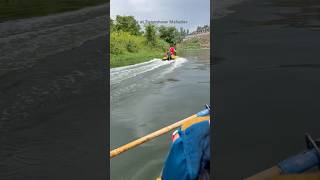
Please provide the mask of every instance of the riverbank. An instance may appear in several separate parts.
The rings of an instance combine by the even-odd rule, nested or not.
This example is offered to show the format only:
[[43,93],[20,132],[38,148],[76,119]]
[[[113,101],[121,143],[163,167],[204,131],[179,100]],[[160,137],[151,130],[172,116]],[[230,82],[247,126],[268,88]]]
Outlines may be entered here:
[[152,46],[144,36],[140,35],[133,35],[127,32],[123,32],[111,32],[110,39],[110,68],[112,68],[131,65],[147,61],[156,58],[161,58],[164,52],[164,50],[168,44],[162,40],[158,38],[156,38],[155,42]]
[[320,2],[316,1],[309,3],[302,1],[281,1],[263,0],[259,1],[247,0],[238,5],[227,8],[231,13],[222,18],[214,20],[214,61],[213,70],[214,78],[212,82],[214,91],[213,96],[215,108],[215,126],[213,139],[214,145],[214,179],[243,179],[276,164],[280,161],[305,149],[303,137],[305,132],[309,132],[315,137],[319,137],[319,103],[320,79],[319,60],[320,56],[319,49],[320,45],[319,26],[319,8]]
[[156,50],[142,50],[136,53],[129,53],[118,55],[111,55],[110,60],[110,68],[120,67],[125,66],[136,64],[148,61],[155,58],[162,58],[162,57],[164,53],[162,53]]
[[[142,50],[136,53],[127,53],[119,55],[110,55],[110,68],[120,67],[125,66],[136,64],[152,60],[153,59],[162,59],[162,56],[163,58],[165,52],[164,52],[157,50],[152,49],[148,50]],[[181,47],[180,45],[181,49],[179,48],[178,47],[177,51],[178,56],[181,52],[189,50],[195,50],[208,49],[206,48],[201,48],[200,43],[190,41],[192,42],[184,43]]]
[[180,43],[184,38],[187,34],[187,30],[183,28],[178,29],[174,26],[158,26],[150,23],[142,25],[136,20],[134,16],[123,16],[117,15],[114,19],[110,19],[110,58],[110,66],[111,68],[130,65],[147,61],[156,58],[162,59],[162,58],[168,51],[170,47]]
[[[148,61],[155,58],[161,59],[163,57],[165,52],[164,52],[163,48],[159,48],[155,49],[154,48],[144,47],[147,49],[140,50],[136,52],[132,53],[128,52],[121,54],[118,55],[110,54],[110,68],[112,68],[131,65]],[[205,35],[198,36],[190,38],[178,44],[177,45],[177,51],[178,55],[184,51],[191,50],[209,49],[210,45],[211,44],[207,42],[210,41],[210,33],[206,33]]]
[[205,32],[207,33],[203,33],[192,35],[186,36],[186,37],[178,46],[180,50],[180,48],[185,49],[209,49],[210,47],[210,32]]

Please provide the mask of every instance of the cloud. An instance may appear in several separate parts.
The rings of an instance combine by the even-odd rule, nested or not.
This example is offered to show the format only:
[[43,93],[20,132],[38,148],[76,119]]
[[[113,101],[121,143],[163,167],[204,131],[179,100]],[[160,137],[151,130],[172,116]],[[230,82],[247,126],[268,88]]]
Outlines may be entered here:
[[151,13],[153,10],[155,6],[155,2],[154,1],[142,0],[129,0],[129,4],[132,6],[129,6],[133,9],[131,10],[142,13]]
[[148,0],[129,0],[129,3],[134,4],[144,4],[148,2]]
[[176,24],[176,27],[181,27],[188,28],[191,30],[195,30],[197,26],[201,26],[210,23],[210,0],[156,0],[111,0],[111,17],[115,17],[117,15],[130,15],[134,16],[138,20],[158,20],[162,21],[169,20],[184,20],[189,22],[186,24]]

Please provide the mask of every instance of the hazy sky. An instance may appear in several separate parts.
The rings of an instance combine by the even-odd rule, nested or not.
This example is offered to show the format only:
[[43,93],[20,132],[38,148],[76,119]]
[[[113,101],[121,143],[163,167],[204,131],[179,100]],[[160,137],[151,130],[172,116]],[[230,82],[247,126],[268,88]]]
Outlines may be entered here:
[[191,31],[195,30],[197,26],[209,25],[210,21],[210,0],[110,0],[110,14],[112,19],[115,19],[115,15],[130,15],[134,16],[136,20],[141,21],[146,21],[144,20],[153,21],[167,21],[172,20],[187,21],[187,23],[177,24],[168,24],[164,23],[159,25],[174,25],[177,27],[182,27],[190,29]]

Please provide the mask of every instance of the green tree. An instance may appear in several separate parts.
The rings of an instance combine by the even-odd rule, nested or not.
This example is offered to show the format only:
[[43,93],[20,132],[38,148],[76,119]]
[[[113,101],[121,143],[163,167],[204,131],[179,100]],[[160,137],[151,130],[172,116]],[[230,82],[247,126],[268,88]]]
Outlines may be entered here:
[[113,32],[115,28],[114,20],[110,18],[110,19],[109,23],[110,21],[109,26],[110,32]]
[[174,44],[179,43],[182,41],[182,37],[181,32],[180,33],[177,29],[175,32],[174,30]]
[[180,28],[180,34],[181,38],[180,40],[181,42],[183,38],[184,39],[187,35],[187,33],[186,29],[185,29],[181,27]]
[[156,34],[157,30],[155,25],[151,24],[146,24],[145,27],[145,31],[144,35],[147,41],[147,43],[152,45],[153,46],[157,45],[156,44]]
[[201,26],[198,26],[196,31],[199,32],[201,32],[202,28]]
[[121,16],[117,15],[116,17],[115,30],[120,31],[127,32],[133,35],[141,35],[140,28],[140,26],[133,16]]
[[171,44],[175,44],[179,41],[180,35],[180,34],[176,28],[174,27],[170,27],[160,26],[159,29],[159,37],[164,40],[168,43]]

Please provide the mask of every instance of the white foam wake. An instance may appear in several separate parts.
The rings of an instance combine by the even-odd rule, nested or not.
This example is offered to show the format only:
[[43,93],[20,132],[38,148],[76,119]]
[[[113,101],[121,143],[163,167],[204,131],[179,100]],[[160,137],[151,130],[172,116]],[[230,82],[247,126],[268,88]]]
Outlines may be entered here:
[[181,58],[176,59],[178,60],[172,61],[163,61],[160,59],[154,59],[147,62],[137,64],[123,67],[116,68],[112,68],[110,71],[110,79],[111,85],[119,83],[124,80],[140,75],[145,73],[159,68],[164,66],[168,66],[168,68],[163,71],[162,70],[162,74],[165,74],[172,71],[174,69],[179,67],[188,60]]

